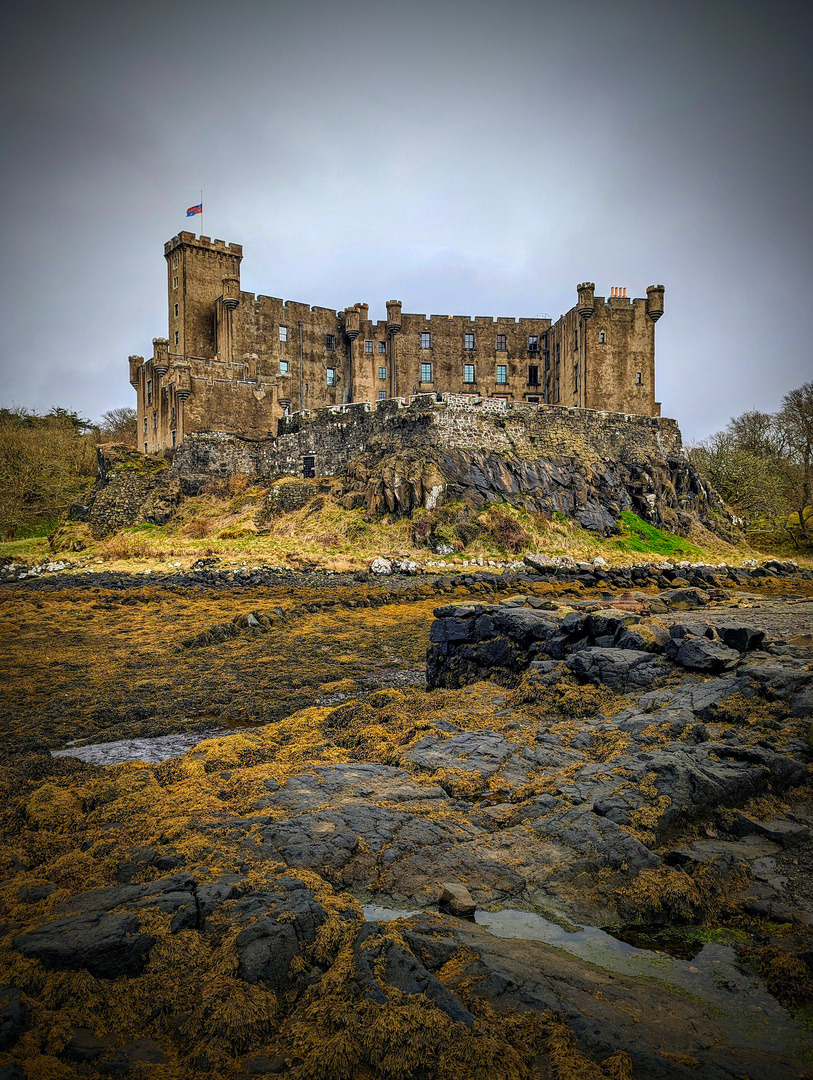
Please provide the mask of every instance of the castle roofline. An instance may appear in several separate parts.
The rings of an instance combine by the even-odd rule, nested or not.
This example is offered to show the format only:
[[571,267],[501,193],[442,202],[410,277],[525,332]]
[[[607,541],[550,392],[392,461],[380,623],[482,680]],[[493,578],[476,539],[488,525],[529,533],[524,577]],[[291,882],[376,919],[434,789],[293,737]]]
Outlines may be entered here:
[[242,256],[243,248],[241,244],[232,243],[228,244],[220,239],[213,240],[209,237],[202,235],[198,237],[192,232],[182,231],[164,244],[164,254],[168,255],[172,250],[184,246],[192,246],[207,250],[214,250],[236,256]]

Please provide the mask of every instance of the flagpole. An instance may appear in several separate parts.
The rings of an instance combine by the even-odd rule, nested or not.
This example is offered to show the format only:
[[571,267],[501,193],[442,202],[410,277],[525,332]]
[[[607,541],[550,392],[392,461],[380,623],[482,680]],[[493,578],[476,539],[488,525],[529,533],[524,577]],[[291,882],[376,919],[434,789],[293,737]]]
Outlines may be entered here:
[[201,188],[200,194],[201,216],[201,221],[200,234],[203,235],[204,231],[203,203],[203,192]]

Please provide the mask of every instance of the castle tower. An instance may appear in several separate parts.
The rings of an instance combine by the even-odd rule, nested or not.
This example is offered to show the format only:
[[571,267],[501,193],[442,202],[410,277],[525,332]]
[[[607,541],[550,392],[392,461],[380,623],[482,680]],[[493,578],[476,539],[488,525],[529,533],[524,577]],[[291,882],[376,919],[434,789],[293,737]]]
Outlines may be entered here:
[[357,304],[352,307],[346,308],[344,314],[344,332],[348,342],[347,346],[348,368],[345,395],[345,402],[352,402],[353,398],[354,367],[353,344],[360,332],[360,321],[361,315],[360,306]]
[[646,310],[648,316],[654,324],[663,314],[664,310],[664,297],[665,289],[663,285],[652,285],[647,288]]
[[215,302],[229,290],[228,302],[239,303],[239,277],[242,258],[242,244],[229,244],[203,236],[196,238],[192,232],[182,232],[165,244],[164,252],[167,263],[169,342],[169,353],[171,357],[211,359],[217,351],[214,311]]
[[144,362],[143,356],[133,354],[129,356],[129,373],[130,383],[137,391],[140,385],[140,370]]
[[581,319],[586,321],[590,319],[594,313],[595,305],[594,295],[595,289],[595,284],[587,282],[577,286],[578,298],[578,313]]
[[153,354],[152,363],[154,372],[160,377],[166,374],[169,368],[169,343],[167,338],[153,338]]
[[387,331],[389,346],[389,379],[390,395],[394,397],[398,392],[396,335],[402,330],[402,302],[398,300],[391,300],[386,302],[387,316]]

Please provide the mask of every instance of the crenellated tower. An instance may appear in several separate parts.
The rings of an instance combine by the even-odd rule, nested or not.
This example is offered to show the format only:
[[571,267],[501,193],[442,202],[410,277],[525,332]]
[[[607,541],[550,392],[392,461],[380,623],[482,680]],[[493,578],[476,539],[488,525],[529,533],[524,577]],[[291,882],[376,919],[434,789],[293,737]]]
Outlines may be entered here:
[[192,232],[181,232],[165,245],[164,251],[167,264],[169,352],[172,357],[211,359],[217,351],[216,322],[213,305],[222,297],[233,309],[239,301],[242,246],[203,236],[197,237]]

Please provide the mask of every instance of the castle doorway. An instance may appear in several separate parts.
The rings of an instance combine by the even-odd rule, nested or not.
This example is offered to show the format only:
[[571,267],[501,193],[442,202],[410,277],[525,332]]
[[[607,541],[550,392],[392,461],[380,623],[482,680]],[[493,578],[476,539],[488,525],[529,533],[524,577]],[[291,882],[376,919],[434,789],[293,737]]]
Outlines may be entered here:
[[315,456],[303,456],[303,478],[315,478]]

